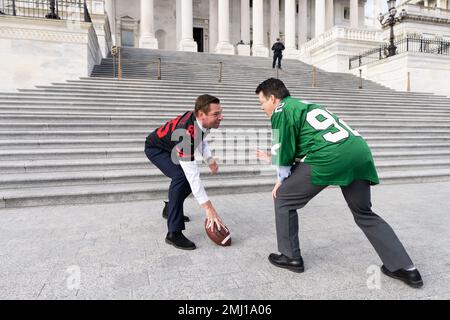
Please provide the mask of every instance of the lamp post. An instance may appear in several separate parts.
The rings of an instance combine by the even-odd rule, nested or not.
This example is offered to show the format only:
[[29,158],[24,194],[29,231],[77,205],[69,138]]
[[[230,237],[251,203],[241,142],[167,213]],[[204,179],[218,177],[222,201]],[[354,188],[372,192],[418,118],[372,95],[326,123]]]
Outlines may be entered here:
[[50,12],[45,17],[45,18],[50,19],[60,19],[60,18],[55,11],[55,0],[50,0]]
[[394,33],[393,28],[396,24],[401,22],[405,18],[407,14],[404,8],[396,18],[397,10],[395,7],[396,3],[396,0],[388,0],[388,13],[386,16],[381,13],[379,14],[378,19],[382,27],[390,26],[390,36],[388,49],[388,53],[387,58],[396,54],[396,48],[397,48],[394,44]]

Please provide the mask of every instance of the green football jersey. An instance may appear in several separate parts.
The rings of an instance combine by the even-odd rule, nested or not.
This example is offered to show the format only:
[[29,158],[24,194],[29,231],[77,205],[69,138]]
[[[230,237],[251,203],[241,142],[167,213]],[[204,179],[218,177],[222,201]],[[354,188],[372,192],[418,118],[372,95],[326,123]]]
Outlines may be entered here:
[[334,185],[345,186],[356,180],[368,180],[372,184],[378,184],[379,181],[371,152],[365,140],[354,130],[343,121],[326,109],[316,104],[307,103],[291,97],[285,97],[274,111],[271,117],[273,141],[272,152],[272,161],[275,166],[291,166],[296,161],[303,161],[312,167],[312,173],[311,182],[316,185]]

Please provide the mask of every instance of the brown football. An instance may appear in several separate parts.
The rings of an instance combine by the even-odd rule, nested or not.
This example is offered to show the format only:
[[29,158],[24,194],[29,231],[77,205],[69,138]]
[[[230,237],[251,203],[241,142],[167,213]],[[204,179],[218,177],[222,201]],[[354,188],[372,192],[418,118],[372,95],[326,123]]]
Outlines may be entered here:
[[204,224],[206,233],[211,240],[218,245],[223,246],[230,246],[231,244],[231,236],[229,231],[228,228],[221,227],[221,230],[219,231],[215,223],[212,231],[211,228],[207,226],[208,221],[206,218]]

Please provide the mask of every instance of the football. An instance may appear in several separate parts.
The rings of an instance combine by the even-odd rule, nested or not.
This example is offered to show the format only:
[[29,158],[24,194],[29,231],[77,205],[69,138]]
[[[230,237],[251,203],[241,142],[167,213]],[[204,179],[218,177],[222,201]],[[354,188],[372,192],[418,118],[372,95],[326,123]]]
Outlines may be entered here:
[[218,229],[215,223],[212,231],[210,227],[211,226],[206,225],[208,224],[208,220],[206,218],[204,224],[206,233],[211,240],[218,245],[223,246],[230,246],[231,244],[231,236],[229,231],[228,228],[222,226],[220,232]]

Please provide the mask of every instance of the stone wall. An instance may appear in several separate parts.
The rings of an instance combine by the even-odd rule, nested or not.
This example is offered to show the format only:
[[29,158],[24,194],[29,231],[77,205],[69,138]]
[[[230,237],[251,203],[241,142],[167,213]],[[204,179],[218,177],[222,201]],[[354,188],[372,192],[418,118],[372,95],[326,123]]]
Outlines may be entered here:
[[395,90],[403,91],[407,91],[408,87],[408,71],[410,80],[410,91],[441,94],[450,97],[450,87],[446,79],[450,79],[450,56],[446,55],[436,55],[424,53],[412,52],[407,52],[358,68],[352,69],[351,72],[357,76],[361,68],[363,77],[381,84]]
[[93,67],[101,62],[102,54],[95,31],[91,23],[73,21],[38,19],[9,16],[0,16],[0,61],[2,61],[2,75],[0,79],[0,91],[13,91],[18,88],[31,88],[37,85],[41,85],[64,81],[90,75]]

